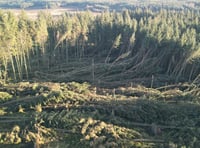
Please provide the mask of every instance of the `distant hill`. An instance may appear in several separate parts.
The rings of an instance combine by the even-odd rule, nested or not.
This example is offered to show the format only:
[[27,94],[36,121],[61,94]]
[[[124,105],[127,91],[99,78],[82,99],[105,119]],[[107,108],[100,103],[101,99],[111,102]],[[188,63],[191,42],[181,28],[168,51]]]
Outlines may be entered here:
[[28,0],[2,0],[0,3],[0,8],[5,9],[38,9],[67,8],[74,8],[78,10],[85,10],[98,11],[113,10],[132,9],[136,7],[157,7],[180,8],[182,9],[187,8],[192,9],[199,9],[200,7],[200,2],[199,2],[192,0],[170,0],[166,1],[160,0],[113,0],[103,0],[99,1],[95,0],[84,0],[86,1],[78,0]]

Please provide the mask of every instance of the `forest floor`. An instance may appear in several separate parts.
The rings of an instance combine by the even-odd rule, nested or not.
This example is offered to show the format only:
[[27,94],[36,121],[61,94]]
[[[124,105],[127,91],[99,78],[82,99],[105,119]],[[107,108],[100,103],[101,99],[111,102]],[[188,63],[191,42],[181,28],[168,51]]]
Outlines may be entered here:
[[133,86],[105,88],[93,86],[88,83],[82,83],[72,82],[64,83],[42,82],[22,82],[18,83],[3,84],[0,88],[0,142],[2,147],[21,147],[39,145],[42,147],[100,147],[135,147],[139,148],[150,147],[172,147],[174,148],[180,146],[194,147],[200,145],[200,108],[199,103],[200,93],[200,88],[198,85],[185,83],[181,84],[164,86],[157,88],[151,88],[138,85]]

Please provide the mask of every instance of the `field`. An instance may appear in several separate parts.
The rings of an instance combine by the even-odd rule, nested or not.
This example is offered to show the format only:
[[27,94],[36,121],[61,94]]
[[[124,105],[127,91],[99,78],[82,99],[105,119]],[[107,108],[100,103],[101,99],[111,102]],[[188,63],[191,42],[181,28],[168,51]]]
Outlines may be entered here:
[[58,1],[56,2],[47,0],[46,3],[42,1],[24,2],[19,3],[14,1],[10,2],[8,1],[4,2],[0,2],[0,8],[9,10],[13,12],[17,15],[23,10],[27,13],[27,15],[35,19],[39,11],[42,11],[49,12],[51,15],[56,16],[63,14],[65,12],[70,13],[86,11],[90,11],[94,13],[94,14],[98,14],[105,11],[122,11],[125,9],[130,9],[134,10],[138,7],[142,7],[146,8],[148,7],[154,9],[158,9],[164,7],[165,9],[165,7],[169,9],[182,9],[186,8],[199,10],[199,2],[195,2],[191,0],[185,0],[181,1],[175,0],[164,1],[160,0],[148,0],[144,1],[136,0],[116,1],[116,0],[105,1],[103,0],[99,2],[99,1],[90,0],[84,1],[75,0],[69,1]]
[[10,11],[16,15],[17,16],[19,16],[23,10],[27,15],[28,17],[32,19],[36,19],[38,15],[39,11],[40,12],[48,13],[54,17],[57,17],[65,13],[80,13],[80,11],[76,11],[75,9],[68,9],[62,8],[64,9],[31,9],[33,10],[29,9],[31,10],[14,9],[9,9],[9,11]]

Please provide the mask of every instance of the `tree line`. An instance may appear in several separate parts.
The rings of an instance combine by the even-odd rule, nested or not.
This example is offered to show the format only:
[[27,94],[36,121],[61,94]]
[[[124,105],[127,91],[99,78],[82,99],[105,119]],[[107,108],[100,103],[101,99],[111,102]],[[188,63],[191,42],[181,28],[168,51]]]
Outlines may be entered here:
[[188,10],[186,11],[179,11],[162,9],[155,11],[148,9],[143,9],[139,8],[133,11],[125,10],[122,12],[107,12],[97,15],[89,12],[70,14],[66,13],[57,17],[53,17],[47,12],[40,12],[35,20],[29,18],[23,10],[18,17],[8,11],[0,11],[0,78],[4,80],[17,80],[30,79],[33,75],[34,71],[47,71],[61,65],[69,64],[72,61],[80,62],[86,58],[94,59],[98,62],[104,64],[110,64],[123,62],[127,62],[126,66],[124,67],[125,71],[135,70],[134,77],[146,77],[158,74],[163,74],[174,77],[178,81],[183,79],[189,81],[194,80],[198,75],[200,71],[199,65],[200,49],[200,18],[199,11]]

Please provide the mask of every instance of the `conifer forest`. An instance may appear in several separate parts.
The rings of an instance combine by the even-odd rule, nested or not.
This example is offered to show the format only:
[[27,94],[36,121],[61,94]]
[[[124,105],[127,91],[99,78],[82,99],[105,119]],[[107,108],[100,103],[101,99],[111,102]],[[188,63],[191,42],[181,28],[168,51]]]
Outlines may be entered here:
[[[103,1],[89,0],[85,1],[75,0],[57,0],[32,0],[8,1],[1,0],[0,5],[0,137],[0,147],[17,148],[31,147],[36,148],[89,148],[200,148],[200,2],[196,0],[177,0],[166,2],[159,0],[118,0]],[[52,15],[51,12],[55,9],[67,9],[60,15]],[[37,16],[32,17],[27,11],[38,9]],[[16,15],[14,9],[19,9],[20,13]]]

